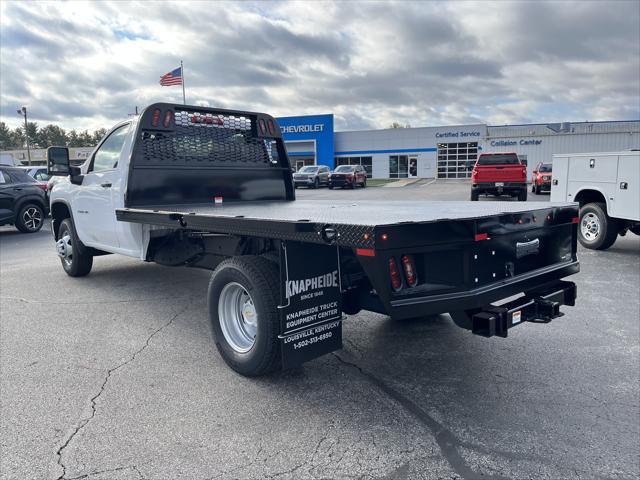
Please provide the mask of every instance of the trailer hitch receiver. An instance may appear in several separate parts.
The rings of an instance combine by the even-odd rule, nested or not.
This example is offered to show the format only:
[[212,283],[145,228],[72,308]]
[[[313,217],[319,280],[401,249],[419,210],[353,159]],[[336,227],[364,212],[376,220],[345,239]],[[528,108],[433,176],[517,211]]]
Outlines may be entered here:
[[498,336],[506,338],[508,329],[525,322],[548,323],[553,319],[564,315],[560,310],[561,305],[575,306],[576,288],[574,282],[558,281],[523,296],[503,305],[498,306],[488,305],[472,316],[472,333],[487,337]]

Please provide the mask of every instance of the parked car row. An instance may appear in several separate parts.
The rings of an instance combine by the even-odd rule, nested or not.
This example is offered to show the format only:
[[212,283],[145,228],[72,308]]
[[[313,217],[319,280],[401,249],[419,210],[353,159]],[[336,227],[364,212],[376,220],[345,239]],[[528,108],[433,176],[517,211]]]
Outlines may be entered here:
[[330,189],[339,187],[346,188],[355,188],[359,186],[365,188],[367,184],[367,174],[365,168],[360,165],[344,165],[338,166],[332,173],[328,166],[315,165],[313,166],[305,166],[293,174],[294,187],[297,188],[303,186],[310,188],[318,188],[322,186],[326,186]]

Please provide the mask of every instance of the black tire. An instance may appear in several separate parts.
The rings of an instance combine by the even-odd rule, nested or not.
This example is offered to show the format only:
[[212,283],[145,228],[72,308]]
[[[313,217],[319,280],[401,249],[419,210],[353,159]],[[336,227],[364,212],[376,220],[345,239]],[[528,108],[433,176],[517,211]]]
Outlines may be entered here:
[[540,195],[541,191],[539,186],[535,186],[535,192],[533,192],[537,195]]
[[476,190],[471,190],[470,200],[473,201],[478,201],[479,197],[479,192]]
[[28,203],[21,207],[15,221],[15,225],[18,230],[23,233],[34,233],[39,231],[43,226],[45,217],[44,210],[40,204],[34,203]]
[[532,193],[535,193],[535,183],[532,183],[531,190]]
[[524,189],[521,189],[518,195],[518,201],[527,201],[528,192],[526,188],[522,188]]
[[333,190],[334,188],[334,186],[330,184],[328,186],[329,189]]
[[[609,217],[606,212],[606,205],[603,203],[589,203],[580,208],[580,221],[578,225],[578,239],[583,246],[590,249],[601,250],[607,249],[613,245],[617,238],[619,230],[618,222],[614,219]],[[592,222],[596,222],[592,228],[588,227]],[[588,235],[586,231],[595,232]]]
[[[263,257],[253,256],[241,256],[227,259],[220,263],[211,276],[208,293],[208,307],[214,342],[224,361],[234,370],[243,376],[259,376],[280,368],[280,343],[278,337],[280,326],[278,310],[279,288],[279,273],[275,264]],[[243,352],[233,346],[225,335],[219,313],[219,305],[221,294],[226,285],[239,284],[249,295],[258,320],[253,344],[248,351]]]
[[[90,249],[82,244],[78,237],[71,219],[67,218],[61,222],[58,235],[58,242],[65,242],[65,236],[68,234],[70,238],[68,241],[72,248],[72,256],[61,259],[62,267],[69,276],[74,277],[80,277],[88,275],[92,269],[93,259]],[[58,245],[59,253],[61,247]]]
[[634,226],[629,228],[630,231],[636,235],[639,235],[640,237],[640,225],[636,225]]

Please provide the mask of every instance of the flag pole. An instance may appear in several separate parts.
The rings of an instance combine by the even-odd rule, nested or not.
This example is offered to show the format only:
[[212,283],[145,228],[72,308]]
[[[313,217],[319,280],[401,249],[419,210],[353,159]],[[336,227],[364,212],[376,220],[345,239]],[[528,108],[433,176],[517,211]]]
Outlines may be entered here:
[[186,105],[185,86],[184,69],[183,65],[183,61],[181,59],[181,72],[182,80],[183,98],[183,104]]

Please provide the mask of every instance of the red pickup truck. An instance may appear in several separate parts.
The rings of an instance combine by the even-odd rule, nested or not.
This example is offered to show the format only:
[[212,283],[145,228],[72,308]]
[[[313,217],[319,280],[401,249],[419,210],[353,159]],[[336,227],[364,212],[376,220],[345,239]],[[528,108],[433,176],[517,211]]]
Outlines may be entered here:
[[518,157],[516,153],[481,153],[472,169],[472,176],[471,201],[477,201],[480,194],[502,195],[517,196],[519,201],[527,201],[527,170],[526,166]]

